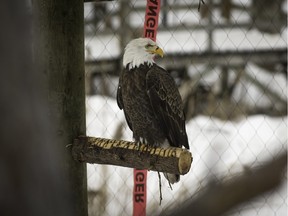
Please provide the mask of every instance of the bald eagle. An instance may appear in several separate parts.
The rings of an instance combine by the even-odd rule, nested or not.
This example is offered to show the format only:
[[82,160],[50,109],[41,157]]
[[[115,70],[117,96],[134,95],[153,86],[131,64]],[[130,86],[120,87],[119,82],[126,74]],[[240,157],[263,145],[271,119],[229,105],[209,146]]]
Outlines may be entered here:
[[[183,111],[183,107],[182,100],[174,80],[166,70],[155,64],[154,59],[155,55],[163,56],[163,51],[154,41],[148,38],[139,38],[133,40],[126,46],[123,58],[123,64],[124,68],[120,76],[117,94],[117,101],[119,108],[123,110],[128,125],[133,132],[133,137],[136,142],[146,144],[152,146],[168,147],[168,146],[189,148],[185,125],[185,117]],[[181,180],[179,175],[164,173],[164,175],[168,180],[172,184]]]

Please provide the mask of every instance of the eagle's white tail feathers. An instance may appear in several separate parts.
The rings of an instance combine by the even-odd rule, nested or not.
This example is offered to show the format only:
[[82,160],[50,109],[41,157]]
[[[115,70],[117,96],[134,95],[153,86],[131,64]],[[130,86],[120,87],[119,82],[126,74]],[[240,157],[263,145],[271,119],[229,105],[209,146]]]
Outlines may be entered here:
[[165,177],[171,185],[172,184],[179,182],[180,178],[180,176],[175,174],[165,173],[163,173]]
[[[175,174],[165,173],[163,173],[166,179],[168,180],[169,184],[173,184],[179,182],[180,178],[180,176]],[[161,144],[162,149],[163,148],[167,148],[171,146],[170,145],[167,139]]]

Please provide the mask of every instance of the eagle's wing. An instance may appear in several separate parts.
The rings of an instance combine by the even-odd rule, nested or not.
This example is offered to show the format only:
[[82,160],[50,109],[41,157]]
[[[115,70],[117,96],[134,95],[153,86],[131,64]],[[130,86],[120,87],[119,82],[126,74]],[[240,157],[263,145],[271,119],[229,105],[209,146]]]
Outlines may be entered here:
[[122,110],[124,107],[122,96],[122,91],[121,93],[122,88],[121,90],[122,86],[121,88],[121,83],[119,82],[117,90],[117,103],[118,107]]
[[167,134],[167,138],[172,146],[176,147],[180,147],[184,146],[185,148],[189,149],[188,140],[185,127],[185,117],[183,111],[183,107],[182,100],[174,80],[168,73],[167,71],[160,67],[155,64],[149,71],[146,76],[146,83],[147,91],[154,113],[162,128],[165,132]]
[[126,120],[126,121],[128,125],[131,130],[132,131],[133,131],[132,126],[132,124],[128,116],[125,111],[124,106],[122,95],[122,77],[120,73],[119,85],[118,83],[117,94],[117,102],[118,106],[121,110],[123,109]]

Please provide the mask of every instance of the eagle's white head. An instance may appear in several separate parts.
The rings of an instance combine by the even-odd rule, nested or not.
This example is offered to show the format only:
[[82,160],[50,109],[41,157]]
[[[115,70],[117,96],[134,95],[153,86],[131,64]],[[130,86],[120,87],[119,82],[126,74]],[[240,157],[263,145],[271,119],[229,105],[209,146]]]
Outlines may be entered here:
[[148,63],[146,64],[151,65],[155,62],[154,61],[153,59],[155,55],[159,55],[163,58],[163,51],[157,44],[157,43],[152,40],[148,38],[139,38],[133,40],[129,42],[125,48],[125,50],[123,58],[123,66],[126,67],[129,63],[129,69],[131,69],[135,67],[139,67],[141,64]]

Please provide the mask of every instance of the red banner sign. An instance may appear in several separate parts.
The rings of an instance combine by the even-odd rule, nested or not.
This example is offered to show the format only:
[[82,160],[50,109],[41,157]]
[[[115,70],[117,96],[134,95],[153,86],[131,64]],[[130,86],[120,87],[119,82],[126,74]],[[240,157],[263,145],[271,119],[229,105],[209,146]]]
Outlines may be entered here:
[[160,10],[160,6],[161,0],[147,0],[146,11],[145,15],[144,32],[144,37],[146,37],[151,39],[154,41],[156,41],[157,30],[158,26],[158,19]]
[[[140,170],[134,169],[134,179],[133,200],[133,216],[146,216],[146,211],[147,191],[146,183],[147,181],[147,170]],[[161,0],[147,0],[144,28],[144,37],[152,39],[154,41],[156,41],[157,30],[158,26],[158,20],[160,8],[160,4]]]
[[148,170],[142,170],[134,169],[134,180],[133,199],[133,216],[145,216],[146,214],[146,204],[147,198],[146,193],[147,171]]

